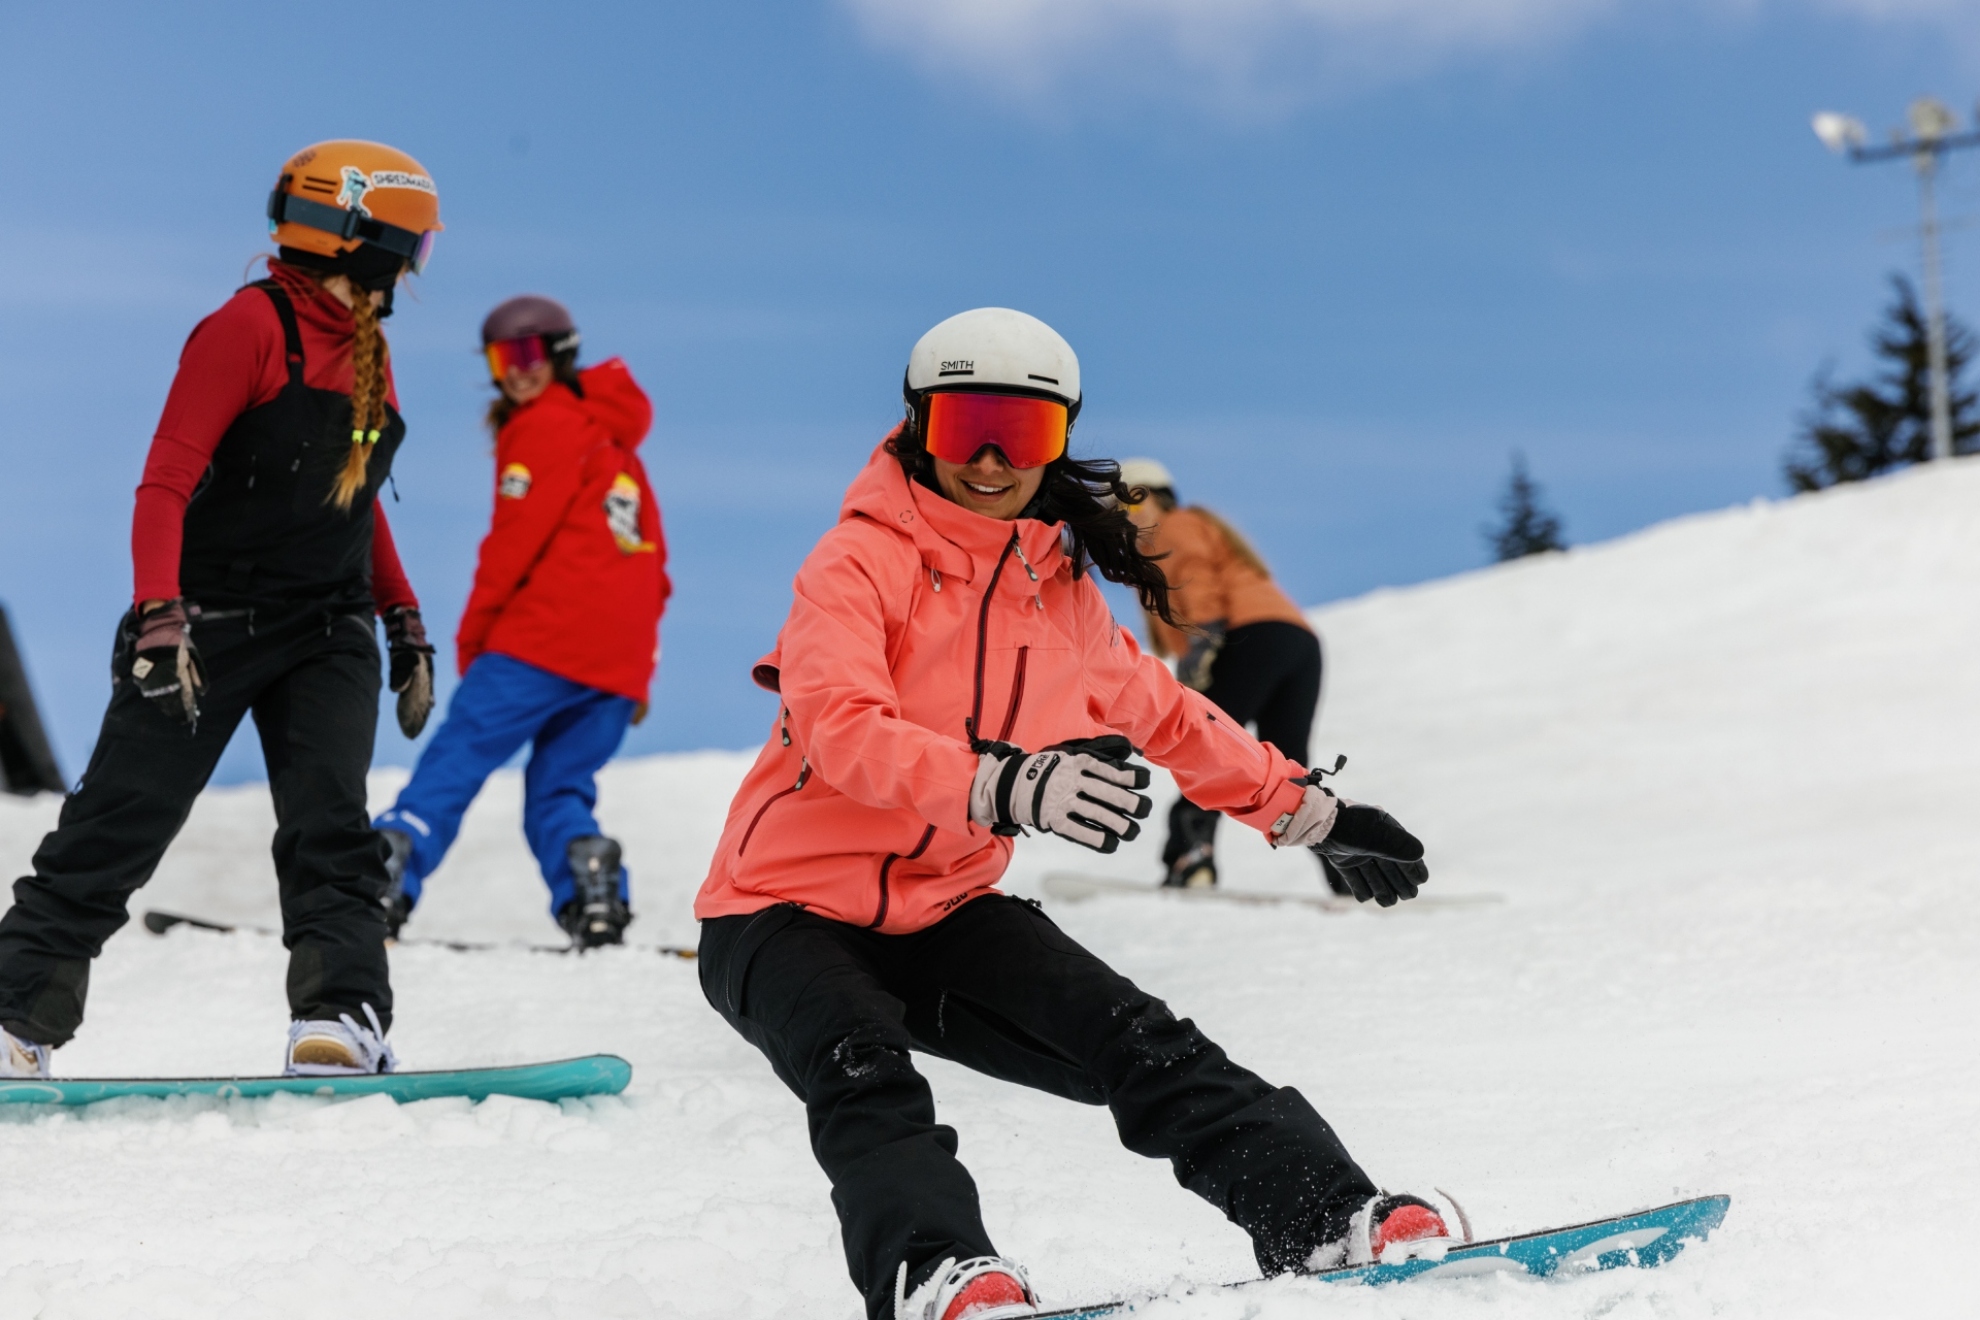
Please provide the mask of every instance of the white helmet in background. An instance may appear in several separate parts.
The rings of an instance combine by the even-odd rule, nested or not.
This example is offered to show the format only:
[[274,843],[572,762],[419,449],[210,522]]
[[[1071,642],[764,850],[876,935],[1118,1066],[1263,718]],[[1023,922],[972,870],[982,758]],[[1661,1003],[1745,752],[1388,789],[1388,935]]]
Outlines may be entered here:
[[1165,489],[1174,490],[1175,483],[1168,469],[1157,460],[1143,457],[1125,459],[1120,462],[1120,481],[1130,488],[1140,487],[1150,490]]
[[1017,391],[1055,398],[1066,404],[1070,413],[1076,415],[1081,399],[1079,362],[1069,343],[1043,321],[1024,313],[1006,308],[981,308],[954,315],[929,330],[912,348],[904,385],[909,397],[937,389],[985,389],[995,391]]

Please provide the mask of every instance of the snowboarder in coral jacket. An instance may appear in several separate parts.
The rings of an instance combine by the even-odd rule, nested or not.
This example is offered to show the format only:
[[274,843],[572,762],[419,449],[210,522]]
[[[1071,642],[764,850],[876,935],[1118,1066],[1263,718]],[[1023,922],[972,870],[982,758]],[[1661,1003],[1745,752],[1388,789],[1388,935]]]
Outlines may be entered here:
[[1412,895],[1424,876],[1420,845],[1379,809],[1343,803],[1181,684],[1113,621],[1091,573],[1125,583],[1169,618],[1161,569],[1138,550],[1115,463],[1071,459],[1065,441],[1081,397],[1073,350],[1043,322],[1007,309],[977,309],[938,324],[912,350],[906,383],[908,414],[848,490],[839,519],[799,570],[790,617],[755,677],[782,698],[776,727],[737,795],[695,909],[702,922],[700,973],[705,996],[807,1105],[814,1152],[831,1181],[851,1273],[873,1320],[981,1320],[1033,1314],[1037,1302],[1020,1266],[998,1256],[980,1217],[974,1185],[908,1053],[914,1048],[1112,1112],[1128,1148],[1172,1161],[1178,1178],[1251,1233],[1261,1267],[1273,1273],[1371,1257],[1392,1243],[1444,1235],[1437,1210],[1414,1197],[1383,1197],[1304,1098],[1234,1064],[1197,1029],[1068,938],[1038,907],[997,892],[1017,836],[1039,828],[1105,852],[1136,836],[1151,807],[1135,749],[1168,768],[1191,796],[1287,846],[1327,846],[1360,871],[1385,902]]
[[435,184],[413,157],[373,142],[332,140],[297,153],[281,172],[267,210],[280,258],[191,333],[152,443],[133,514],[134,606],[119,626],[112,662],[112,696],[90,763],[0,924],[0,1076],[46,1073],[48,1048],[66,1043],[82,1022],[91,959],[126,920],[129,896],[150,878],[243,717],[251,713],[264,751],[278,824],[273,846],[289,960],[289,1073],[317,1074],[389,1071],[392,998],[379,902],[388,884],[384,852],[366,817],[366,775],[372,760],[381,674],[372,614],[384,616],[401,730],[416,737],[432,707],[431,650],[378,498],[403,435],[381,323],[400,278],[423,267],[439,224]]
[[463,678],[443,723],[395,804],[375,821],[390,847],[393,884],[387,898],[388,920],[395,935],[458,833],[461,818],[489,775],[526,742],[533,746],[525,777],[524,831],[551,894],[551,912],[581,948],[621,942],[632,913],[619,843],[603,835],[594,814],[597,771],[619,746],[628,725],[642,717],[657,657],[657,628],[670,591],[659,511],[637,451],[652,421],[649,400],[619,358],[580,371],[576,366],[579,335],[566,309],[549,298],[522,296],[501,304],[485,321],[482,337],[499,395],[489,414],[497,433],[493,524],[481,547],[474,588],[456,634],[457,663]]

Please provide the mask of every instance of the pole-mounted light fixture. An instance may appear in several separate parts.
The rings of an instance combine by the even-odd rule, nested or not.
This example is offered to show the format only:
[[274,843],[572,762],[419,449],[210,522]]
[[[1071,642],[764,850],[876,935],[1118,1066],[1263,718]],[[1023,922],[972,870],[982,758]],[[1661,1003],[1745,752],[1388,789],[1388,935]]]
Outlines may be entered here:
[[1920,181],[1921,233],[1928,326],[1928,350],[1932,414],[1931,457],[1935,460],[1952,456],[1952,432],[1939,225],[1935,191],[1936,176],[1949,152],[1980,145],[1980,128],[1961,134],[1956,113],[1936,98],[1920,97],[1907,109],[1909,136],[1901,129],[1892,131],[1890,143],[1871,147],[1867,127],[1855,117],[1827,111],[1813,115],[1812,129],[1824,146],[1856,164],[1910,158]]

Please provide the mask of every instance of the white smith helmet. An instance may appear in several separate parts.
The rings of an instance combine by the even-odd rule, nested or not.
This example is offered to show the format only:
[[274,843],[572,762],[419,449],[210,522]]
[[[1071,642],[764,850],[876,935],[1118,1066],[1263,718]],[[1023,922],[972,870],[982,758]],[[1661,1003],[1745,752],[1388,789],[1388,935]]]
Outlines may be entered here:
[[904,387],[911,395],[942,388],[1016,390],[1056,397],[1076,411],[1081,395],[1078,359],[1067,341],[1043,321],[1021,312],[1003,308],[980,308],[949,317],[925,333],[911,351]]

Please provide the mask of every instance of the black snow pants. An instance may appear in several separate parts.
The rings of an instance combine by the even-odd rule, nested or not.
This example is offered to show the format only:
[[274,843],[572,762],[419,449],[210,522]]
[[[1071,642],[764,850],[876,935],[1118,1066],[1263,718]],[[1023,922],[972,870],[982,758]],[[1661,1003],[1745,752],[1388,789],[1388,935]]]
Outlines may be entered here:
[[[1322,659],[1319,637],[1297,624],[1269,621],[1231,629],[1218,652],[1211,669],[1211,685],[1203,694],[1241,726],[1255,725],[1256,736],[1303,766],[1307,764],[1310,735],[1321,689]],[[1163,862],[1168,866],[1198,845],[1213,846],[1220,814],[1179,797],[1171,809]]]
[[91,961],[126,920],[129,898],[150,878],[244,715],[252,713],[265,757],[277,820],[273,851],[290,962],[286,983],[292,1016],[298,1019],[331,1019],[348,1012],[362,1023],[367,1002],[389,1027],[392,1005],[381,902],[387,883],[384,846],[369,824],[365,780],[374,744],[381,664],[371,616],[336,607],[291,605],[203,616],[192,627],[208,680],[195,730],[174,721],[142,697],[130,677],[136,615],[127,613],[117,631],[111,700],[87,770],[33,859],[34,873],[14,884],[14,904],[0,921],[0,1026],[24,1039],[57,1047],[71,1039],[83,1018]]
[[1070,939],[1034,904],[993,894],[973,900],[929,929],[892,936],[830,920],[791,904],[703,922],[698,966],[705,995],[806,1105],[813,1151],[831,1182],[851,1275],[873,1320],[891,1320],[897,1268],[905,1261],[912,1291],[947,1258],[997,1254],[980,1217],[976,1186],[958,1158],[955,1130],[938,1123],[931,1090],[908,1057],[911,1048],[949,1059],[989,1075],[1111,1110],[1124,1146],[1141,1155],[1169,1160],[1177,1179],[1251,1234],[1261,1269],[1282,1274],[1347,1230],[1348,1219],[1376,1191],[1329,1126],[1296,1090],[1274,1086],[1235,1064],[1197,1029]]

